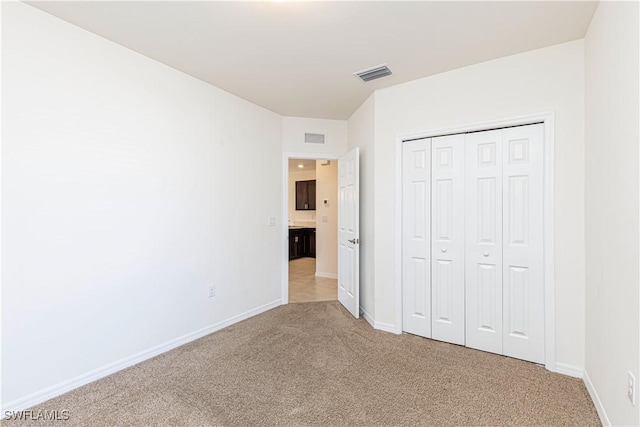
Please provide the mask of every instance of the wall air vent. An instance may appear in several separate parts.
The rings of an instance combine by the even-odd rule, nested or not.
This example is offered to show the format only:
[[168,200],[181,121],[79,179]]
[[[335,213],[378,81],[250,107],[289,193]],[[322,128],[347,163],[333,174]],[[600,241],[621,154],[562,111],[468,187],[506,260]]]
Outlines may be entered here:
[[354,73],[354,74],[365,82],[366,82],[387,76],[392,74],[391,70],[390,70],[386,64],[383,64],[378,66],[364,70]]
[[305,138],[304,142],[306,143],[315,144],[324,144],[325,142],[325,136],[324,134],[312,133],[305,133]]

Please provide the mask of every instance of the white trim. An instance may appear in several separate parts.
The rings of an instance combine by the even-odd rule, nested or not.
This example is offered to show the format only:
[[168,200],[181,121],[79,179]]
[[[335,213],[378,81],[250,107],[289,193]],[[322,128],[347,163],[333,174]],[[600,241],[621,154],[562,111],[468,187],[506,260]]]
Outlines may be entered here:
[[553,372],[556,368],[555,325],[555,260],[554,249],[555,245],[554,230],[554,155],[555,117],[553,112],[544,114],[544,151],[543,204],[544,208],[543,213],[544,228],[543,233],[544,268],[545,322],[545,367]]
[[332,279],[337,279],[337,274],[335,273],[320,272],[316,272],[315,275],[317,277]]
[[360,309],[362,316],[374,329],[395,334],[399,334],[402,332],[396,332],[396,325],[379,322],[376,322],[374,318],[371,315],[361,308]]
[[559,362],[555,363],[555,372],[561,374],[576,378],[582,379],[584,376],[584,369],[571,365]]
[[593,384],[586,370],[585,369],[583,377],[583,381],[591,398],[593,402],[601,422],[603,426],[607,427],[612,425],[606,413],[603,405]]
[[395,295],[395,334],[401,334],[403,330],[402,323],[402,305],[403,301],[402,296],[402,229],[402,169],[403,165],[402,161],[403,155],[402,144],[405,138],[398,137],[396,140],[395,155],[396,184],[395,187],[395,246],[395,275],[394,279],[396,284]]
[[282,190],[283,197],[282,204],[283,208],[282,215],[282,245],[281,250],[282,258],[281,269],[282,273],[281,292],[281,298],[282,304],[288,304],[289,300],[288,290],[289,280],[289,274],[288,270],[289,262],[289,250],[288,237],[289,233],[288,226],[288,211],[289,191],[288,180],[289,176],[288,164],[290,159],[326,160],[338,160],[339,156],[332,154],[306,153],[301,153],[283,152],[283,167]]
[[385,323],[379,322],[375,321],[377,322],[374,322],[374,327],[375,329],[399,335],[402,332],[397,332],[396,325],[392,324]]
[[402,327],[402,213],[402,143],[407,140],[425,138],[493,129],[538,123],[544,123],[544,199],[543,203],[544,219],[544,289],[545,299],[544,303],[545,311],[545,367],[551,371],[556,371],[555,350],[555,305],[554,250],[554,193],[553,189],[554,179],[554,112],[544,112],[536,114],[479,122],[397,135],[395,153],[396,157],[395,222],[395,301],[396,312],[395,317],[395,327],[396,333],[401,333]]
[[491,120],[485,121],[439,128],[430,129],[424,131],[399,134],[396,138],[402,141],[426,138],[471,132],[503,128],[513,126],[517,126],[545,122],[554,116],[554,112],[543,112],[545,113],[534,114],[509,118]]
[[68,380],[64,381],[8,403],[2,409],[2,413],[20,411],[39,404],[77,388],[149,359],[229,326],[236,323],[277,307],[281,305],[281,300],[276,300],[214,324],[184,335],[161,344],[85,373]]
[[361,313],[363,318],[375,329],[375,321],[371,315],[367,312],[364,309],[360,308]]
[[[2,371],[1,367],[5,365],[2,364],[2,354],[5,354],[2,350],[2,328],[0,328],[0,407],[2,400],[2,389],[5,387],[1,387],[3,383],[2,378]],[[0,201],[2,201],[2,180],[3,172],[2,168],[3,160],[3,153],[2,144],[0,144]],[[3,271],[2,258],[2,245],[0,245],[0,272]],[[0,274],[0,302],[2,299],[2,289],[5,289],[2,285],[2,274]],[[0,99],[2,99],[2,83],[0,78]],[[2,46],[2,32],[0,27],[0,46]],[[0,135],[3,135],[2,130],[2,122],[0,119]],[[2,210],[0,207],[0,224],[2,224]],[[2,55],[0,55],[0,70],[2,70]],[[2,104],[0,101],[0,117],[2,117]],[[0,227],[0,243],[2,240],[2,227]],[[1,17],[1,10],[0,12],[0,19]]]

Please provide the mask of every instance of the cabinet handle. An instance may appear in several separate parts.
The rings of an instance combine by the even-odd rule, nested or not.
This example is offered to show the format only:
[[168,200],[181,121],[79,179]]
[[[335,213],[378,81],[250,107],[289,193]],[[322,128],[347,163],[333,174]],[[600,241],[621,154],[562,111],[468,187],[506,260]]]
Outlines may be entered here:
[[442,253],[446,253],[447,251],[448,250],[444,247],[442,247],[441,250]]
[[489,256],[489,252],[484,252],[483,255],[484,257],[488,257]]

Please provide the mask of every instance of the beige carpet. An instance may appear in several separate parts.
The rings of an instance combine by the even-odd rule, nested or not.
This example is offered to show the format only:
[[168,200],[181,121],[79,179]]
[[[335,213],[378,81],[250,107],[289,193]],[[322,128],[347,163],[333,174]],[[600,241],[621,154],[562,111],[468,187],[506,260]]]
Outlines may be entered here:
[[[436,425],[560,425],[583,426],[599,425],[597,414],[581,381],[550,372],[534,364],[409,335],[399,336],[374,330],[363,320],[354,320],[336,301],[283,306],[218,332],[40,405],[35,410],[69,410],[70,420],[49,423],[35,420],[31,425],[84,426],[156,425],[225,426],[286,425],[305,426],[347,425],[362,426]],[[2,425],[19,425],[15,421]]]

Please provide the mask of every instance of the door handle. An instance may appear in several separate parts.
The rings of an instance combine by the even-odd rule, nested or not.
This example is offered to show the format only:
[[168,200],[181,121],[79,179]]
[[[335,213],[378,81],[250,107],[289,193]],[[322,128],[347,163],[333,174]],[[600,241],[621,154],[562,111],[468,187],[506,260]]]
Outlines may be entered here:
[[353,238],[355,239],[350,239],[347,241],[353,244],[357,244],[359,243],[359,239],[357,238]]

